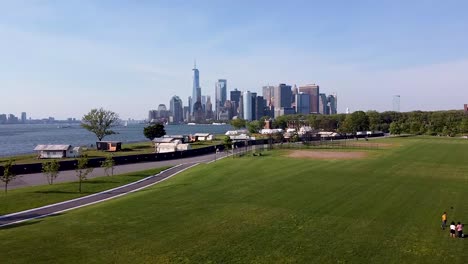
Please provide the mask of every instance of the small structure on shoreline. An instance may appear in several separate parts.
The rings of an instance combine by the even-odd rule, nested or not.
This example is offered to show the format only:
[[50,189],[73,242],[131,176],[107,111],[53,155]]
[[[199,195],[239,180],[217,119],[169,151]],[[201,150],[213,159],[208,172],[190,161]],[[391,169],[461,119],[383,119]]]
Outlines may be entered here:
[[38,145],[33,149],[38,152],[38,158],[44,159],[47,158],[59,158],[76,157],[80,156],[81,152],[81,148],[79,147],[73,147],[70,145]]
[[196,141],[212,141],[213,139],[213,135],[208,133],[196,133],[192,136],[194,136]]
[[112,152],[120,151],[121,149],[122,142],[118,141],[98,141],[100,142],[96,142],[96,146],[97,150],[102,150]]
[[185,144],[180,140],[174,140],[171,138],[161,138],[161,140],[155,141],[155,152],[158,153],[167,153],[179,151],[184,151],[192,149],[190,144]]

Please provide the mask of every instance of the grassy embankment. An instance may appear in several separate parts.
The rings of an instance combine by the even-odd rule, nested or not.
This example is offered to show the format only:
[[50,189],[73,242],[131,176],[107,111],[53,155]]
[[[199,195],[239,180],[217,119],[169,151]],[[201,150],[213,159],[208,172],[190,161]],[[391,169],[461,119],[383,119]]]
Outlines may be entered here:
[[370,153],[368,158],[349,160],[316,160],[287,158],[288,150],[271,151],[265,156],[224,159],[211,164],[198,166],[164,182],[139,192],[104,203],[72,211],[60,216],[35,221],[0,231],[1,258],[10,263],[49,263],[54,262],[85,263],[465,263],[468,258],[468,239],[450,239],[447,231],[440,230],[440,216],[446,209],[450,221],[468,221],[468,144],[467,140],[415,138],[385,139],[378,142],[391,143],[393,147],[361,150]]

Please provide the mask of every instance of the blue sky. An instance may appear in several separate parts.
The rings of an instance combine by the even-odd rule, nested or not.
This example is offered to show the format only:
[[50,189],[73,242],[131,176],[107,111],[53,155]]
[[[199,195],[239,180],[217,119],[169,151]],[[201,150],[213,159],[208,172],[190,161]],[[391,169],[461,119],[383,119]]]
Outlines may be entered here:
[[203,95],[214,95],[214,83],[218,78],[228,79],[228,90],[237,89],[261,92],[262,85],[284,83],[301,85],[311,83],[319,84],[323,93],[338,93],[338,111],[343,113],[348,106],[352,110],[392,110],[392,95],[401,94],[401,111],[420,110],[459,109],[468,101],[468,1],[175,1],[78,1],[0,0],[0,113],[20,114],[24,110],[34,118],[52,116],[59,118],[80,117],[90,109],[101,106],[119,113],[122,118],[145,118],[149,109],[154,109],[161,103],[167,104],[173,95],[181,96],[185,105],[191,92],[193,59],[197,59]]

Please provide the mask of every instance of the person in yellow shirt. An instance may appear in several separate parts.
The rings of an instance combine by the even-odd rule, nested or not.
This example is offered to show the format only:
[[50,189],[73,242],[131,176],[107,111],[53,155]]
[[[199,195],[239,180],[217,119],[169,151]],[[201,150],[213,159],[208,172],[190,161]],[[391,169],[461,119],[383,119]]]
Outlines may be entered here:
[[442,216],[442,222],[441,226],[442,230],[445,230],[447,221],[447,214],[445,211]]

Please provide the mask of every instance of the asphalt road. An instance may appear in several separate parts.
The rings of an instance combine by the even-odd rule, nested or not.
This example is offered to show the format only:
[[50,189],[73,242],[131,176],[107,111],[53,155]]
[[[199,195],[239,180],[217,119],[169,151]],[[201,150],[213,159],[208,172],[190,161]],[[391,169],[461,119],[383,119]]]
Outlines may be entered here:
[[[114,174],[120,174],[143,170],[154,168],[169,166],[173,166],[188,163],[194,163],[207,162],[215,159],[215,153],[188,158],[169,160],[165,161],[147,162],[138,163],[114,166]],[[45,176],[41,173],[36,173],[34,174],[29,174],[19,175],[9,184],[8,189],[12,189],[31,186],[44,185],[48,184]],[[56,179],[55,183],[77,181],[76,173],[74,169],[67,171],[61,171]],[[103,168],[94,168],[93,172],[88,175],[88,178],[92,178],[106,175]],[[226,153],[220,153],[216,154],[216,158],[224,157]],[[0,190],[2,190],[5,184],[0,183]]]
[[42,207],[2,216],[0,216],[0,227],[4,226],[8,226],[31,220],[59,214],[70,210],[97,203],[101,202],[127,194],[148,187],[164,180],[178,173],[198,164],[199,163],[184,163],[184,164],[173,167],[158,174],[133,183],[122,186],[99,193],[71,200]]

